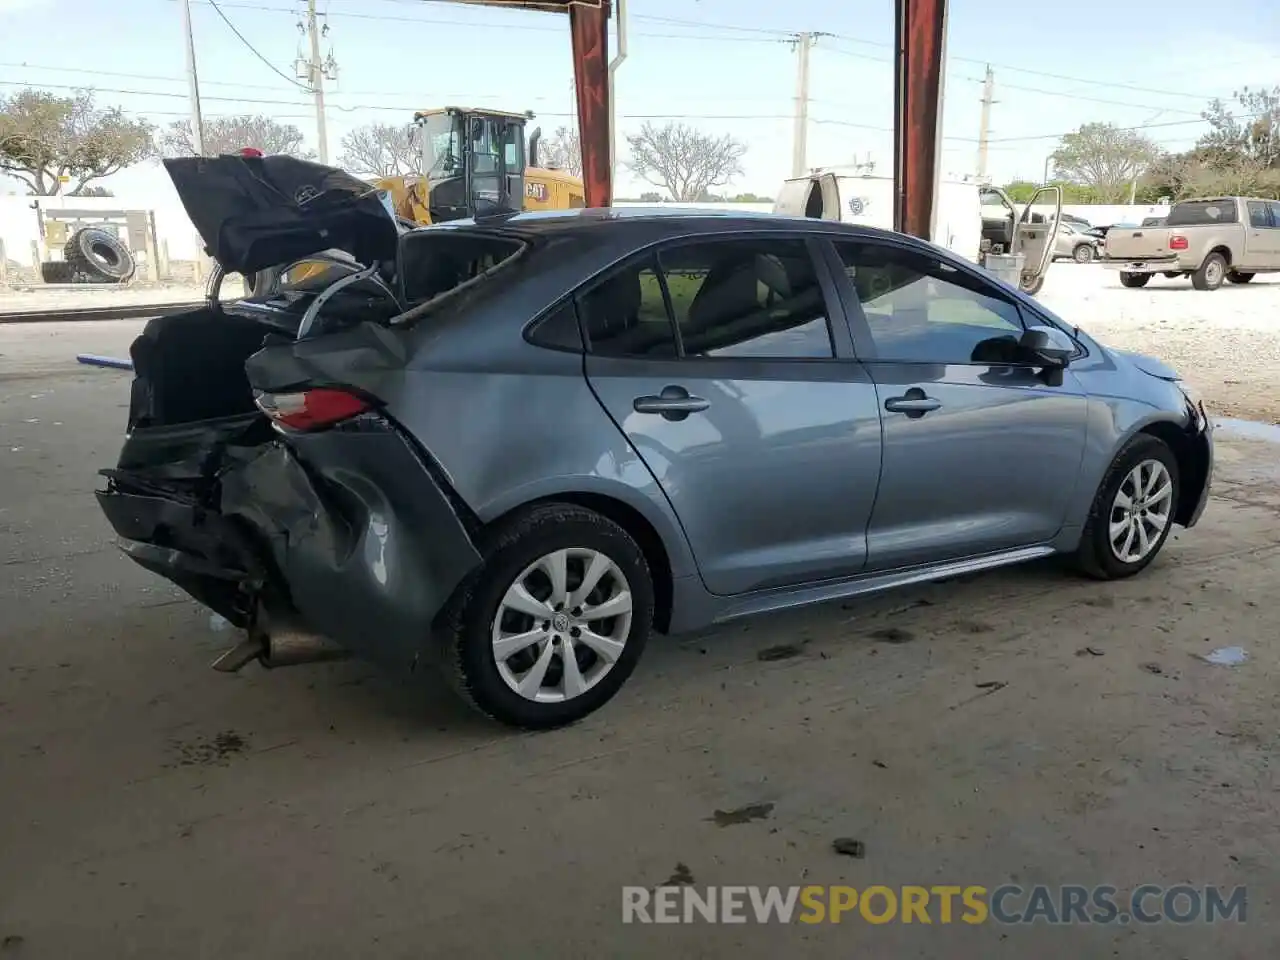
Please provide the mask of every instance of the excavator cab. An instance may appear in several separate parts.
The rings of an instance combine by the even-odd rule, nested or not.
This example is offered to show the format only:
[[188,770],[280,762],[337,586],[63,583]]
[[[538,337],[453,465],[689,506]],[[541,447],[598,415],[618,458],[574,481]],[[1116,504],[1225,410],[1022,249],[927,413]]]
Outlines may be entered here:
[[526,159],[525,128],[529,115],[471,108],[446,107],[415,114],[412,135],[421,160],[420,203],[421,191],[425,189],[427,211],[432,222],[498,215],[521,210],[524,204]]

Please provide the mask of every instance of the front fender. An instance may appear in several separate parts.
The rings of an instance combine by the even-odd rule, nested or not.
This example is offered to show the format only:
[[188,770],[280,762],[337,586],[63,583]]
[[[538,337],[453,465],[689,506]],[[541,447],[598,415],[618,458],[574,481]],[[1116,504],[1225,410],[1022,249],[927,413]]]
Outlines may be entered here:
[[1067,521],[1068,525],[1083,527],[1087,521],[1098,490],[1118,453],[1138,433],[1147,432],[1159,437],[1169,444],[1178,458],[1183,488],[1174,521],[1190,527],[1198,520],[1207,500],[1212,464],[1212,442],[1208,421],[1186,402],[1180,413],[1127,399],[1094,396],[1090,398],[1087,442],[1079,481]]

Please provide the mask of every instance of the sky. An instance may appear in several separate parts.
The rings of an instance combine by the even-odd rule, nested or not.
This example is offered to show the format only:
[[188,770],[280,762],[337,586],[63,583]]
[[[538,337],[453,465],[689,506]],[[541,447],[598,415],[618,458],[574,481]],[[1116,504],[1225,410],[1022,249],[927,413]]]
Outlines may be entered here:
[[[1125,4],[1102,0],[1015,5],[1006,0],[950,0],[944,97],[944,171],[975,173],[983,75],[988,64],[995,75],[988,172],[998,183],[1023,178],[1039,181],[1060,135],[1092,120],[1139,128],[1167,150],[1185,149],[1206,128],[1198,116],[1208,101],[1246,85],[1280,85],[1280,0],[1166,0]],[[616,74],[620,161],[627,158],[624,137],[646,123],[680,122],[745,142],[744,170],[728,190],[773,195],[790,172],[798,58],[788,37],[801,31],[821,32],[811,57],[808,163],[812,167],[872,160],[887,173],[891,167],[893,3],[888,0],[629,0],[629,58]],[[475,7],[441,0],[316,0],[339,73],[327,94],[329,151],[336,161],[344,132],[370,121],[408,124],[414,110],[455,103],[534,111],[545,133],[573,120],[571,53],[567,18],[536,12]],[[166,125],[189,115],[180,2],[170,0],[0,0],[0,95],[32,85],[60,93],[91,86],[101,102]],[[290,81],[306,42],[298,27],[306,4],[297,0],[215,0],[191,0],[202,109],[210,115],[262,112],[298,126],[315,148],[317,120],[310,95]],[[145,189],[162,172],[153,163],[118,174],[105,185],[122,195]],[[623,165],[617,173],[616,196],[635,196],[649,187]],[[218,9],[257,52],[231,31]]]

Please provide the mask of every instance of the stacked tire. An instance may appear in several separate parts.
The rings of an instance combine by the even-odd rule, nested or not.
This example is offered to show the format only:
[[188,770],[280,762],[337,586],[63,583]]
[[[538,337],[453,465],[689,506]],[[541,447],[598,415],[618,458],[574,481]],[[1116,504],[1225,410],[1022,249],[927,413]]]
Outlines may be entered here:
[[121,283],[131,278],[136,270],[136,262],[127,247],[108,231],[90,227],[79,230],[69,238],[64,247],[64,259],[60,261],[49,261],[41,264],[42,279],[47,283]]

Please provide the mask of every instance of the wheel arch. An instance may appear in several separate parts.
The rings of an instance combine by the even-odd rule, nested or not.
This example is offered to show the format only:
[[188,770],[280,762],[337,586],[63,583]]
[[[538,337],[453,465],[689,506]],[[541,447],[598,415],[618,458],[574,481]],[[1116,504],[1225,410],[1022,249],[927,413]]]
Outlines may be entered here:
[[1179,495],[1174,514],[1174,522],[1186,526],[1195,513],[1210,466],[1210,453],[1204,435],[1190,431],[1184,426],[1172,420],[1157,420],[1145,424],[1132,435],[1147,434],[1161,440],[1172,450],[1177,461],[1179,473]]
[[615,522],[636,540],[652,572],[655,600],[654,629],[666,633],[672,621],[675,579],[696,571],[681,528],[639,492],[628,486],[619,491],[615,484],[595,488],[578,485],[533,490],[516,502],[503,503],[498,510],[485,510],[482,522],[487,527],[500,523],[515,512],[548,503],[566,503],[592,510]]
[[1231,251],[1227,246],[1219,244],[1211,249],[1206,253],[1205,262],[1211,254],[1217,253],[1221,255],[1225,261],[1227,266],[1230,267],[1233,261]]

